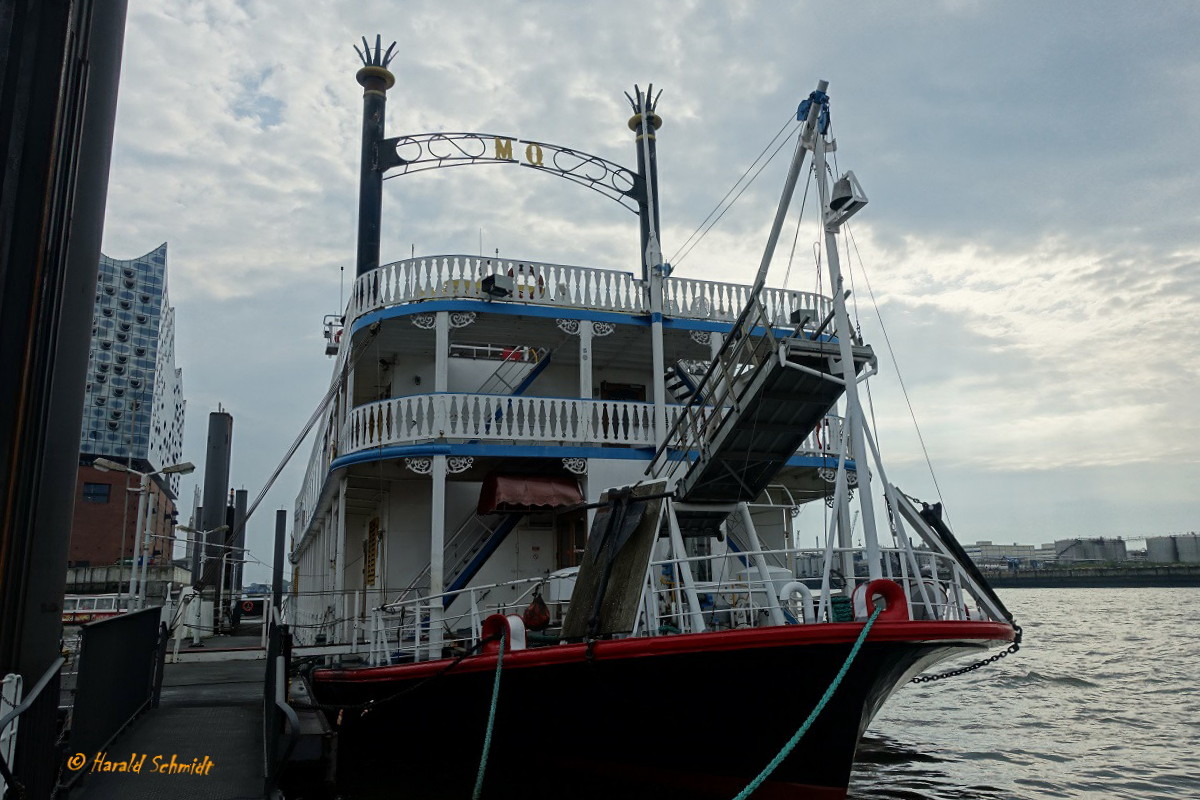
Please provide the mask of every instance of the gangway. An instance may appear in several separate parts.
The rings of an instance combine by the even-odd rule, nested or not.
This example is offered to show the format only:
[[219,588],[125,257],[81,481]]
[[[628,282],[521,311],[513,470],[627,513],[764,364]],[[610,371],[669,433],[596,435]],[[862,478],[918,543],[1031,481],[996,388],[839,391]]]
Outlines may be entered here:
[[[689,467],[676,486],[676,509],[682,536],[712,536],[733,505],[754,501],[776,477],[805,439],[817,428],[845,391],[840,346],[836,339],[810,332],[801,326],[789,337],[776,337],[762,303],[752,297],[650,465],[655,474],[672,474],[685,462]],[[855,376],[876,363],[871,347],[856,343],[851,346]]]

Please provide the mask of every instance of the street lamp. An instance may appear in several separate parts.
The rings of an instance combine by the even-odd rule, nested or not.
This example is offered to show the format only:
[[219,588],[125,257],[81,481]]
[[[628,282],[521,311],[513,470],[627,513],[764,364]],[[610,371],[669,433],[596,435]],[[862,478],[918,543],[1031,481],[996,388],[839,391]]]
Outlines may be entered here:
[[[150,526],[147,517],[150,478],[156,475],[189,474],[195,470],[195,466],[190,462],[184,462],[168,466],[156,471],[142,472],[120,463],[103,458],[98,458],[93,461],[92,466],[102,471],[126,472],[140,477],[139,491],[140,495],[135,533],[136,554],[131,573],[129,592],[132,606],[136,594],[136,608],[142,608],[144,604],[144,593],[148,558],[143,558],[143,546],[147,556],[150,552],[149,545]],[[142,561],[140,568],[140,582],[138,560]],[[144,523],[146,530],[142,530]]]
[[[203,561],[206,557],[209,535],[224,533],[229,529],[229,525],[222,525],[209,530],[201,530],[185,525],[178,524],[174,527],[194,537],[184,541],[189,544],[202,544],[200,568],[203,572]],[[202,621],[202,600],[200,590],[193,588],[193,593],[188,601],[196,604],[194,617],[196,621],[191,625],[193,646],[200,647],[200,629]],[[214,617],[217,612],[214,608]]]

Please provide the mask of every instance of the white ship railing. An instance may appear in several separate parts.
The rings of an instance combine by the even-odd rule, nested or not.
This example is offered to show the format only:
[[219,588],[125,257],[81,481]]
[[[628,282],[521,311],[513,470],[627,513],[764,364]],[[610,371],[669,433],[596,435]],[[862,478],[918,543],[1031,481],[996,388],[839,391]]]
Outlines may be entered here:
[[[348,415],[336,444],[329,442],[324,423],[319,427],[294,516],[294,530],[302,532],[307,530],[333,458],[381,447],[405,445],[444,440],[573,445],[618,445],[637,447],[654,447],[653,404],[621,401],[466,394],[432,394],[397,397],[356,407]],[[843,419],[829,414],[799,447],[797,455],[836,455]],[[668,425],[674,424],[682,407],[674,405],[668,406]]]
[[[451,299],[472,299],[637,314],[649,312],[646,284],[631,273],[541,262],[462,255],[446,255],[407,259],[384,265],[356,279],[347,311],[347,324],[370,312],[389,307],[428,300]],[[750,285],[671,277],[663,283],[663,311],[669,316],[733,323],[749,299]],[[758,295],[772,325],[789,326],[793,311],[808,312],[814,325],[824,318],[832,308],[832,300],[815,293],[765,288]],[[495,274],[513,277],[513,294],[503,298],[489,298],[482,289],[483,278]]]
[[[439,440],[466,440],[594,445],[654,446],[654,404],[641,402],[472,394],[442,393],[391,398],[356,407],[349,414],[339,441],[338,452],[343,455],[379,447]],[[828,416],[798,449],[799,453],[819,454],[835,452],[842,422],[840,417]],[[667,406],[668,424],[674,424],[682,406]]]
[[[641,612],[631,636],[654,636],[698,632],[693,621],[700,619],[706,631],[771,625],[771,609],[781,609],[787,624],[819,624],[836,621],[832,598],[843,594],[840,586],[833,586],[823,563],[841,563],[841,553],[864,554],[863,548],[833,548],[831,562],[823,551],[788,549],[734,552],[652,561],[646,573]],[[369,636],[368,658],[373,665],[441,658],[445,651],[463,653],[479,646],[483,620],[493,614],[521,614],[527,607],[536,588],[545,591],[545,583],[561,577],[552,575],[467,588],[459,591],[405,599],[372,610],[367,625]],[[915,551],[920,575],[913,575],[907,549],[883,547],[884,576],[904,588],[910,619],[949,620],[984,619],[983,612],[971,608],[970,580],[951,557],[928,551]],[[687,601],[681,570],[685,562],[694,571],[705,561],[715,579],[694,582],[701,604],[700,614],[694,614]],[[775,566],[768,581],[761,578],[753,560],[760,555],[773,565],[792,564],[791,569]],[[560,625],[569,603],[550,603],[552,626]],[[865,607],[849,609],[859,622],[868,615]],[[860,575],[849,579],[854,586],[865,586],[869,579]],[[431,638],[431,619],[439,619],[437,635]],[[514,598],[503,602],[493,600],[503,594]]]
[[[663,312],[669,316],[725,322],[734,322],[749,301],[751,285],[707,281],[689,278],[670,277],[664,283]],[[774,327],[790,327],[793,312],[799,311],[810,318],[809,323],[814,329],[832,309],[831,299],[814,293],[764,287],[758,296],[766,317]]]
[[348,310],[348,323],[362,315],[381,308],[426,300],[443,299],[489,299],[482,287],[482,279],[493,274],[513,277],[514,293],[503,301],[581,309],[605,310],[629,313],[644,313],[647,309],[644,285],[630,273],[547,263],[461,255],[447,255],[408,259],[385,265],[362,275],[355,282]]
[[654,405],[650,403],[541,397],[445,393],[397,397],[354,408],[349,415],[342,433],[340,449],[343,454],[388,445],[445,439],[465,440],[642,446],[654,446]]

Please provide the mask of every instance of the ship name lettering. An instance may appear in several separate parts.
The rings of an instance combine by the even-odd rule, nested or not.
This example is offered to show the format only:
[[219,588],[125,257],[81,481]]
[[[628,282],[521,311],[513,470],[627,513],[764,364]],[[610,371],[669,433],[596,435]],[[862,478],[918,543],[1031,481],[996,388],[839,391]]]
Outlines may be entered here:
[[495,159],[513,160],[512,147],[513,143],[512,139],[507,138],[495,137]]

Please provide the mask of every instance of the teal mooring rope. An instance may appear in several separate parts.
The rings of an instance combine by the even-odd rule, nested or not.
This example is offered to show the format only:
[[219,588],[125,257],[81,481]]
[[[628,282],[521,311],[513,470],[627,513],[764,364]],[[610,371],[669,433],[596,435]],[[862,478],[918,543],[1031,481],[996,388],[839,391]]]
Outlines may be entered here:
[[481,759],[471,800],[480,800],[483,784],[492,738],[497,705],[503,657],[507,636],[507,632],[501,635],[499,647],[490,708]]
[[883,609],[883,605],[876,605],[875,609],[865,624],[844,663],[816,706],[798,730],[764,769],[736,796],[733,800],[746,800],[773,772],[792,751],[827,704],[840,684],[859,651],[875,621]]

